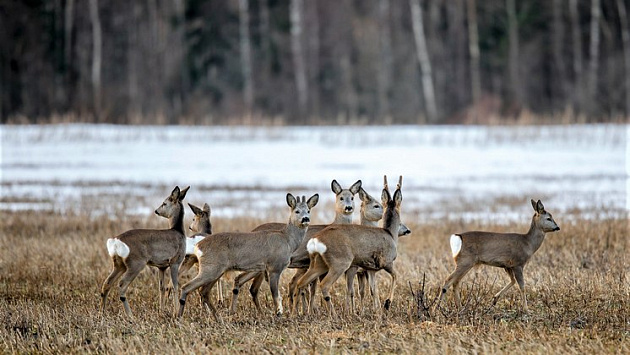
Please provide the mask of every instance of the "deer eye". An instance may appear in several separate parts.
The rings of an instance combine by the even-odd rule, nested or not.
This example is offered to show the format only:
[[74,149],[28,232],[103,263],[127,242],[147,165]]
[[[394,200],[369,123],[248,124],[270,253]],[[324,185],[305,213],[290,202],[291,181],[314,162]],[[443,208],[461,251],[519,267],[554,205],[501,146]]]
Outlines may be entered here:
[[380,207],[378,205],[374,205],[374,208],[377,209]]
[[298,214],[301,212],[298,210],[296,210],[295,213]]
[[344,198],[342,197],[341,196],[340,201],[344,201]]
[[552,221],[552,218],[551,217],[547,217],[548,222],[549,221]]

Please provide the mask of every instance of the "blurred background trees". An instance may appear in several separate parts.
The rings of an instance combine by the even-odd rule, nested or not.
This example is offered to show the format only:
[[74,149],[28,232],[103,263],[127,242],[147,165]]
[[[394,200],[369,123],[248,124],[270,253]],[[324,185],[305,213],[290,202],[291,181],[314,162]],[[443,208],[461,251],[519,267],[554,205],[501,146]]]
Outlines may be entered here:
[[53,120],[142,124],[212,124],[259,123],[306,124],[440,123],[493,123],[540,117],[567,122],[619,121],[630,115],[630,35],[627,0],[241,0],[0,0],[0,115],[2,122],[49,122]]

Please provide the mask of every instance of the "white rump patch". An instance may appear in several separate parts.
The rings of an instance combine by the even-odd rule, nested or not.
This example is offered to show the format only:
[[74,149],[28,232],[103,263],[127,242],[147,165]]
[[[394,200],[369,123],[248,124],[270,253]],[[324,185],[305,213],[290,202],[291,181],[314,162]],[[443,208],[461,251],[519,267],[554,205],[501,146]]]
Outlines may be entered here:
[[120,240],[116,238],[109,238],[107,241],[107,248],[110,256],[114,257],[113,256],[117,255],[123,258],[125,258],[129,255],[130,251],[129,247],[125,243]]
[[450,236],[450,244],[452,251],[453,258],[454,258],[460,253],[462,244],[462,240],[461,236],[454,234]]
[[203,252],[199,249],[197,245],[195,244],[193,248],[193,253],[191,253],[197,256],[197,258],[201,258],[201,257],[203,254]]
[[195,245],[204,239],[206,237],[198,235],[200,236],[187,237],[186,240],[186,255],[196,254],[195,253]]
[[310,254],[317,253],[321,255],[322,255],[326,252],[327,248],[325,244],[320,241],[316,238],[313,238],[308,241],[307,246],[307,250]]

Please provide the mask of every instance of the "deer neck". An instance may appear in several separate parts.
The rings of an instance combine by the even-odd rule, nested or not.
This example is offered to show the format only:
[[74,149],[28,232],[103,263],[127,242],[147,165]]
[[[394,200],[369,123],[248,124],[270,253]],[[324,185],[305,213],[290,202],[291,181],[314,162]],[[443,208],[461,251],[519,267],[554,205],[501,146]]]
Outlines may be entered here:
[[337,212],[335,216],[335,218],[332,224],[351,224],[352,222],[352,214],[346,214]]
[[289,222],[286,226],[284,232],[287,238],[290,250],[293,252],[299,247],[303,240],[306,234],[308,227],[302,228],[293,224],[293,223]]
[[543,242],[545,237],[545,232],[539,227],[534,218],[533,217],[529,230],[525,236],[528,245],[530,249],[531,255],[539,249]]
[[383,224],[383,228],[388,231],[394,240],[397,245],[398,239],[398,233],[400,226],[400,218],[399,213],[392,209],[388,209],[385,214]]
[[174,216],[169,219],[170,229],[180,232],[180,233],[185,235],[184,228],[184,210],[183,205],[180,204],[179,208],[180,207],[178,212]]
[[366,226],[377,227],[378,227],[378,221],[370,220],[366,219],[363,214],[362,214],[360,218],[360,225]]

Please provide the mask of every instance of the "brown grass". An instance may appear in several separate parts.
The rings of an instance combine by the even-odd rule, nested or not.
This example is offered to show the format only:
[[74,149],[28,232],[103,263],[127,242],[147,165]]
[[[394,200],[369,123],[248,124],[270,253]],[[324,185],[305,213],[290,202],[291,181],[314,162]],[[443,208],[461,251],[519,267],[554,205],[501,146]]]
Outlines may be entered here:
[[[520,297],[515,287],[495,307],[491,307],[491,296],[508,281],[500,270],[484,267],[471,272],[462,282],[463,310],[455,309],[450,292],[441,310],[432,310],[432,320],[423,322],[418,319],[409,283],[417,290],[419,281],[426,275],[428,297],[432,299],[453,267],[447,240],[450,233],[472,229],[525,231],[529,224],[529,215],[519,225],[503,226],[485,220],[474,223],[434,221],[423,224],[412,223],[414,215],[402,216],[414,234],[402,239],[396,266],[400,276],[395,300],[389,312],[360,312],[331,319],[323,312],[309,316],[285,314],[281,319],[273,316],[271,298],[266,284],[260,294],[265,313],[257,315],[247,291],[241,292],[238,314],[229,316],[225,305],[219,307],[224,324],[217,324],[199,305],[198,297],[191,296],[182,321],[174,321],[167,311],[158,311],[157,279],[154,272],[146,270],[132,284],[127,295],[136,318],[128,321],[116,296],[110,294],[108,312],[104,317],[99,312],[100,286],[112,267],[105,248],[105,239],[132,228],[163,226],[163,221],[154,216],[144,218],[115,215],[111,218],[38,212],[15,213],[3,212],[0,225],[0,353],[78,353],[93,352],[106,353],[139,352],[145,353],[254,352],[345,353],[350,352],[427,353],[512,353],[630,353],[630,276],[627,256],[628,219],[596,220],[577,219],[564,223],[561,215],[554,214],[563,231],[550,235],[524,271],[530,310],[526,316],[520,313]],[[215,230],[249,230],[263,219],[242,218],[237,220],[213,219]],[[344,284],[338,281],[332,298],[340,311],[345,295]],[[281,282],[283,296],[292,271],[286,271]],[[383,274],[378,280],[383,295],[389,279]]]

